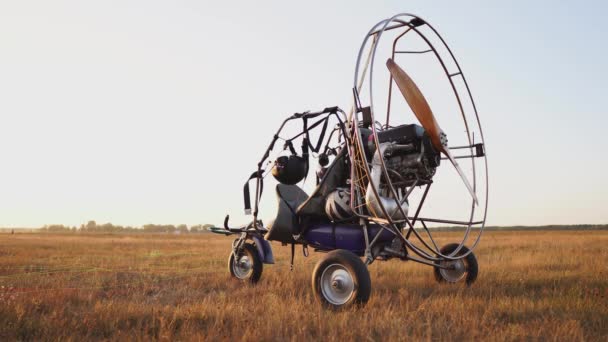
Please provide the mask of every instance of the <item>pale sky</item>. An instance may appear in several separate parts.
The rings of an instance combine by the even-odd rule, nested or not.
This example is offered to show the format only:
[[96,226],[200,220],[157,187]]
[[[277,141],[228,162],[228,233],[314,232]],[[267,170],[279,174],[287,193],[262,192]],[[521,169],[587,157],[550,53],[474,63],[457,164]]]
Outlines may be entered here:
[[[281,121],[291,113],[337,105],[349,108],[356,55],[366,32],[378,21],[404,11],[417,14],[435,26],[453,49],[473,91],[486,139],[490,172],[489,225],[608,224],[608,189],[605,129],[608,68],[606,6],[603,1],[580,1],[567,4],[550,1],[332,1],[289,2],[285,1],[1,1],[0,6],[0,227],[34,227],[54,223],[78,225],[89,220],[139,226],[148,223],[221,223],[226,212],[242,223],[242,187]],[[267,191],[261,218],[270,218],[276,205],[271,189]]]

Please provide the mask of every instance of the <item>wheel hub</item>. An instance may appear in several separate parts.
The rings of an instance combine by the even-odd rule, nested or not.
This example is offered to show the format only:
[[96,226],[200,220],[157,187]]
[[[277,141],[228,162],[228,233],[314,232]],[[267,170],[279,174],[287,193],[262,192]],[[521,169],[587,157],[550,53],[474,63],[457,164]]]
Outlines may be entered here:
[[253,267],[251,260],[251,259],[248,255],[244,254],[243,254],[235,261],[234,266],[234,273],[236,277],[240,279],[244,279],[248,277],[252,271]]
[[443,278],[448,282],[454,283],[460,281],[464,276],[466,272],[466,266],[463,260],[459,259],[460,260],[449,260],[440,262],[442,267],[443,266],[446,268],[441,268],[439,271]]
[[337,305],[341,305],[347,303],[353,295],[355,290],[355,286],[353,278],[349,272],[344,266],[337,264],[332,264],[324,270],[321,276],[320,283],[321,291],[325,299],[332,304]]

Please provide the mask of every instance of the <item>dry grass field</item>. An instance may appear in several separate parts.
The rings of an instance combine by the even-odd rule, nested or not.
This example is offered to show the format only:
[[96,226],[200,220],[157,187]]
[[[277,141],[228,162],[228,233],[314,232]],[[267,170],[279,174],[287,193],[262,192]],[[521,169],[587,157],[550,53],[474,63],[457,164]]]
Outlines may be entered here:
[[[307,259],[298,251],[294,272],[289,272],[289,248],[273,244],[277,265],[265,265],[261,282],[256,286],[244,285],[232,280],[226,267],[231,238],[208,234],[194,235],[158,235],[0,234],[0,340],[257,340],[492,340],[514,340],[607,341],[608,334],[608,231],[509,231],[503,232],[487,232],[476,252],[480,266],[479,278],[472,287],[442,285],[435,282],[431,268],[410,262],[376,262],[370,266],[373,290],[371,299],[364,308],[337,312],[324,310],[315,302],[310,285],[312,269],[321,254],[313,253]],[[458,240],[459,233],[438,233],[442,242]]]

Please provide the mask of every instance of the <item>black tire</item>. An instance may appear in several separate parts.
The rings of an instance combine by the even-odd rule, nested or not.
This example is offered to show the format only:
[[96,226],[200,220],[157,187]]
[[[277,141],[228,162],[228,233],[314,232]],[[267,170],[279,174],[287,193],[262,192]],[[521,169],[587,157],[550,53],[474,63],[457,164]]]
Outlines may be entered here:
[[[454,261],[457,262],[464,262],[464,273],[461,278],[456,281],[446,276],[446,271],[442,272],[442,269],[438,267],[434,267],[434,275],[436,280],[441,283],[456,283],[464,278],[467,286],[471,286],[477,278],[478,274],[478,263],[474,254],[472,252],[462,259]],[[460,244],[455,243],[451,243],[442,247],[440,251],[442,255],[448,255],[455,251]],[[460,250],[457,255],[463,255],[470,250],[464,245]],[[451,262],[446,260],[445,262]],[[436,264],[440,264],[437,261]]]
[[245,243],[241,251],[237,260],[243,261],[246,265],[242,264],[241,268],[235,261],[235,257],[234,253],[231,253],[228,263],[228,267],[232,277],[242,281],[246,281],[252,284],[254,284],[258,282],[262,274],[263,268],[263,264],[259,256],[257,249],[253,244]]
[[352,252],[345,250],[335,250],[326,254],[316,265],[312,277],[312,286],[315,297],[325,306],[332,309],[341,309],[349,307],[353,305],[364,305],[369,299],[371,291],[371,279],[366,265]]

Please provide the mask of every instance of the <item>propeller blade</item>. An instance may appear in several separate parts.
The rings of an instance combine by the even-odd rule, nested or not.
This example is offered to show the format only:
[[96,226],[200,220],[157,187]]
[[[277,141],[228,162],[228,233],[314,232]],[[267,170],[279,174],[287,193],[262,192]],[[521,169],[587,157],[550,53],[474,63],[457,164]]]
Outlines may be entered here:
[[472,197],[476,205],[478,205],[478,200],[474,190],[459,165],[451,154],[448,148],[444,148],[442,152],[446,155],[453,165],[457,171],[464,183]]
[[393,79],[396,83],[400,91],[420,123],[428,134],[434,146],[438,151],[442,151],[444,148],[441,142],[440,135],[441,130],[432,112],[428,103],[419,89],[412,79],[408,76],[406,72],[397,65],[393,60],[389,58],[386,63],[386,64]]
[[442,139],[442,131],[436,120],[428,103],[419,89],[412,79],[408,76],[406,72],[397,65],[393,60],[389,58],[386,63],[388,69],[392,77],[406,101],[421,124],[429,136],[433,145],[436,149],[446,155],[457,171],[471,195],[476,205],[478,205],[478,199],[472,187],[458,164],[447,147],[447,141],[444,134]]

